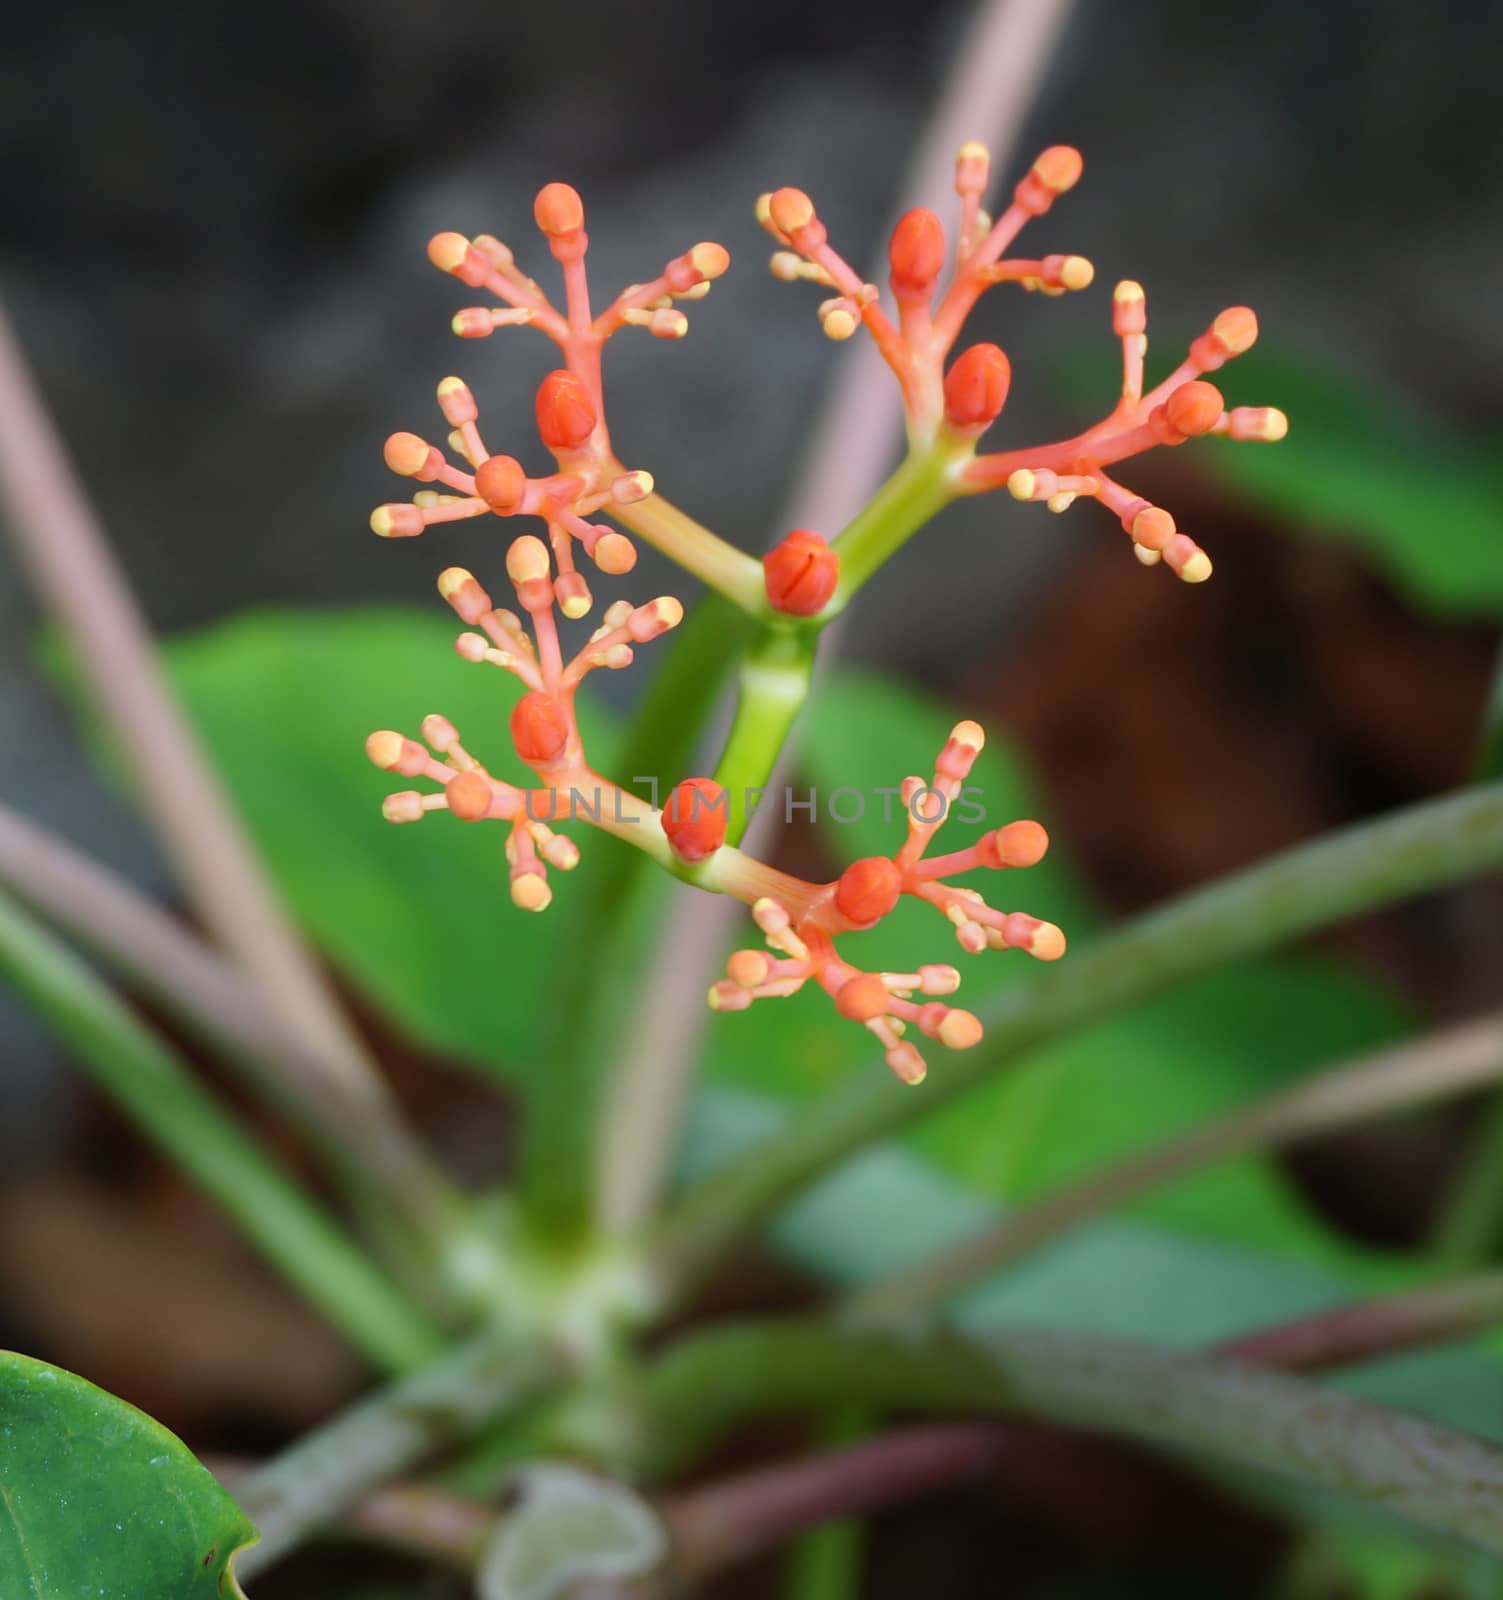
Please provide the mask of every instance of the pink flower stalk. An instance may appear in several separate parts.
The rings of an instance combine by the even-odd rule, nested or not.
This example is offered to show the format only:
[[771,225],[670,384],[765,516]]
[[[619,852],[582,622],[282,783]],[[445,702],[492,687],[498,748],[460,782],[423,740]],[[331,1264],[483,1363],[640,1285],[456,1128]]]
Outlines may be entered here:
[[[1092,263],[1077,255],[1050,255],[1037,260],[1003,257],[1028,220],[1043,215],[1080,177],[1083,159],[1071,146],[1053,146],[1040,155],[995,223],[979,207],[989,179],[990,158],[983,145],[963,145],[955,166],[960,218],[949,282],[939,285],[950,255],[942,223],[927,208],[910,211],[897,223],[889,248],[890,285],[898,313],[895,322],[883,307],[878,286],[865,282],[830,244],[810,198],[790,187],[762,196],[757,216],[783,248],[771,258],[772,272],[785,280],[807,279],[837,292],[818,308],[825,334],[843,340],[864,324],[900,385],[914,446],[946,440],[963,450],[994,422],[1005,404],[1010,373],[1004,353],[992,344],[971,347],[945,373],[945,363],[979,297],[991,286],[1009,282],[1050,296],[1085,288],[1094,280]],[[1123,347],[1123,383],[1117,404],[1106,418],[1072,439],[974,457],[959,474],[958,493],[979,493],[1006,485],[1014,497],[1063,511],[1079,497],[1095,498],[1116,515],[1145,566],[1162,562],[1185,582],[1200,582],[1211,575],[1210,559],[1170,516],[1109,476],[1105,468],[1159,445],[1175,445],[1204,434],[1275,442],[1287,433],[1287,418],[1276,408],[1226,408],[1220,391],[1202,378],[1252,346],[1257,336],[1256,316],[1245,306],[1222,311],[1168,378],[1145,393],[1146,301],[1140,284],[1119,282],[1113,294],[1113,328]]]

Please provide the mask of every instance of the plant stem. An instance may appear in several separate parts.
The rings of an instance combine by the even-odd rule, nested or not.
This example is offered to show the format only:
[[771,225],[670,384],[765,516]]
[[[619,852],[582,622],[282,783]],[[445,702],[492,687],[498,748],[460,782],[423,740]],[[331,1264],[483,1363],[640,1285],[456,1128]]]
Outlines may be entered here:
[[1185,1174],[1246,1151],[1277,1148],[1325,1133],[1351,1128],[1398,1111],[1473,1091],[1503,1078],[1503,1012],[1424,1037],[1419,1041],[1323,1071],[1312,1079],[1134,1153],[1119,1162],[1024,1205],[911,1270],[859,1293],[844,1308],[850,1316],[882,1318],[932,1304],[982,1277],[1012,1265],[1069,1231]]
[[809,690],[817,636],[813,631],[764,628],[743,655],[738,668],[738,696],[732,727],[713,776],[728,793],[730,814],[726,842],[739,845]]
[[[643,966],[654,943],[653,931],[674,887],[641,852],[613,844],[600,850],[591,896],[575,901],[565,944],[571,953],[565,988],[552,1012],[554,1025],[541,1053],[549,1069],[533,1076],[522,1133],[521,1198],[529,1221],[545,1236],[578,1242],[617,1185],[631,1180],[620,1165],[636,1158],[620,1124],[651,1113],[628,1088],[626,1073],[609,1074],[632,1035],[630,1025]],[[694,607],[674,635],[631,720],[618,765],[623,784],[656,779],[660,792],[687,773],[741,641],[753,626],[719,595],[706,595]]]
[[1239,1336],[1216,1347],[1215,1355],[1287,1371],[1314,1372],[1355,1365],[1371,1359],[1456,1342],[1503,1322],[1503,1268],[1339,1307]]
[[643,538],[689,573],[749,616],[762,617],[768,614],[761,562],[727,542],[661,496],[654,493],[630,505],[611,505],[609,515]]
[[1431,1246],[1442,1259],[1457,1267],[1476,1265],[1492,1257],[1503,1238],[1503,1096],[1494,1096],[1483,1110],[1478,1127],[1463,1158],[1432,1235]]
[[0,895],[0,972],[106,1091],[156,1144],[192,1175],[268,1260],[372,1361],[389,1370],[406,1370],[431,1355],[439,1343],[438,1335],[287,1175],[278,1169],[193,1079],[181,1062],[157,1041],[75,957],[9,900]]
[[950,482],[950,460],[932,448],[909,454],[868,503],[831,543],[840,560],[840,582],[831,607],[832,614],[844,609],[862,586],[921,528],[955,497]]
[[207,926],[263,992],[267,1002],[322,1060],[353,1085],[374,1076],[370,1062],[285,913],[217,779],[172,697],[145,623],[30,374],[7,320],[0,310],[0,507],[38,592],[70,637],[94,700],[130,771],[141,801],[189,899]]
[[730,1242],[752,1231],[796,1194],[853,1153],[937,1110],[1017,1060],[1022,1053],[1235,959],[1267,949],[1367,909],[1436,889],[1503,863],[1503,782],[1423,803],[1337,832],[1171,902],[1008,989],[983,1015],[990,1036],[984,1045],[950,1060],[916,1092],[876,1075],[851,1080],[785,1130],[730,1163],[686,1195],[662,1231],[659,1268],[670,1286],[682,1294]]
[[663,1508],[672,1543],[674,1577],[687,1584],[698,1583],[780,1544],[802,1530],[832,1526],[831,1519],[855,1517],[980,1474],[997,1455],[1000,1431],[995,1423],[962,1423],[908,1427],[858,1444],[747,1472],[688,1491]]
[[745,1418],[849,1401],[894,1408],[996,1415],[1030,1415],[1278,1474],[1297,1483],[1338,1491],[1382,1507],[1419,1525],[1503,1554],[1503,1452],[1480,1440],[1286,1376],[1234,1362],[1065,1332],[1006,1329],[972,1336],[942,1329],[861,1330],[808,1319],[733,1324],[675,1345],[647,1373],[644,1393],[648,1460],[659,1470],[683,1460]]
[[336,1520],[378,1484],[399,1475],[541,1393],[562,1378],[566,1365],[561,1355],[506,1329],[494,1328],[481,1333],[421,1371],[382,1390],[343,1413],[249,1476],[238,1488],[237,1499],[260,1529],[261,1541],[240,1556],[237,1569],[244,1579],[268,1568],[315,1530]]
[[49,832],[0,805],[0,884],[166,1010],[241,1072],[246,1082],[300,1125],[315,1141],[362,1211],[379,1216],[382,1229],[396,1223],[439,1262],[459,1246],[461,1199],[411,1131],[381,1080],[354,1082],[329,1069],[269,1011],[245,978],[132,886]]

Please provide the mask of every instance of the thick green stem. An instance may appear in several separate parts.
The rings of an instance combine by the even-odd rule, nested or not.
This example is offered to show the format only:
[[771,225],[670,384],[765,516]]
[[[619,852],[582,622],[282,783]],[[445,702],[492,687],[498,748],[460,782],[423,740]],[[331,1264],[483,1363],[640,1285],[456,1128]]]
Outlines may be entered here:
[[985,1044],[945,1063],[919,1090],[904,1088],[879,1073],[850,1080],[792,1126],[734,1161],[686,1195],[661,1239],[660,1268],[682,1293],[733,1240],[753,1230],[807,1186],[859,1149],[928,1115],[1046,1042],[1228,962],[1274,946],[1364,910],[1413,896],[1503,864],[1503,783],[1495,783],[1353,826],[1172,902],[1008,989],[983,1017],[989,1033]]
[[439,1336],[295,1183],[272,1163],[185,1069],[62,944],[9,900],[0,895],[0,973],[28,1002],[97,1082],[172,1159],[190,1173],[273,1265],[370,1359],[388,1370],[406,1370],[430,1356],[439,1347]]
[[[523,1133],[520,1180],[523,1208],[536,1230],[562,1244],[581,1245],[594,1211],[592,1166],[597,1147],[596,1114],[618,1051],[613,1043],[628,1028],[642,970],[654,944],[651,935],[671,892],[671,881],[641,852],[613,842],[599,847],[589,894],[573,896],[565,945],[570,954],[551,1013],[553,1024],[540,1053],[543,1068],[532,1076]],[[714,594],[703,597],[678,629],[634,714],[615,766],[624,785],[655,779],[660,793],[686,775],[740,645],[753,627],[728,601]]]
[[738,698],[733,724],[714,775],[729,796],[728,843],[739,844],[763,796],[763,789],[776,766],[792,726],[809,692],[817,635],[811,631],[768,627],[758,634],[741,659],[738,674]]
[[567,1365],[561,1354],[507,1330],[494,1329],[478,1335],[422,1371],[392,1385],[339,1415],[237,1485],[236,1497],[260,1530],[260,1542],[239,1557],[238,1574],[245,1579],[271,1566],[314,1531],[336,1520],[375,1486],[401,1474],[546,1391],[562,1379]]
[[954,497],[952,456],[933,447],[920,452],[911,452],[868,504],[831,543],[840,560],[840,581],[829,615],[840,612],[881,566]]
[[1009,1329],[969,1335],[942,1329],[856,1330],[816,1321],[787,1320],[726,1326],[675,1346],[647,1373],[644,1396],[644,1450],[652,1470],[670,1470],[747,1418],[849,1401],[902,1410],[1039,1417],[1276,1474],[1298,1484],[1337,1491],[1487,1550],[1503,1553],[1503,1452],[1473,1437],[1313,1386],[1310,1382],[1238,1363],[1066,1332]]

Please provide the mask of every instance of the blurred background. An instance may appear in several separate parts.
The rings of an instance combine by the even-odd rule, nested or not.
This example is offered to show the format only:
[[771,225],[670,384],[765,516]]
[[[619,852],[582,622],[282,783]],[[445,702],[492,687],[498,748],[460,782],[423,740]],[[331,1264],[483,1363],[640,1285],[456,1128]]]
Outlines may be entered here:
[[[147,615],[182,647],[183,686],[274,861],[284,863],[264,796],[278,791],[358,855],[379,795],[336,684],[278,645],[287,607],[356,650],[372,606],[425,609],[447,633],[431,581],[440,563],[498,567],[493,526],[378,545],[365,516],[393,491],[379,449],[392,428],[434,429],[434,381],[457,370],[476,388],[489,442],[537,464],[529,402],[547,352],[523,330],[461,347],[446,328],[464,293],[427,264],[424,243],[439,228],[496,232],[542,271],[529,203],[541,182],[564,177],[586,197],[596,286],[639,280],[698,238],[723,241],[734,261],[680,346],[622,336],[606,362],[617,446],[673,499],[747,549],[767,543],[839,352],[819,335],[814,291],[773,281],[751,202],[783,182],[808,189],[843,254],[871,262],[971,8],[954,0],[822,9],[800,4],[529,7],[380,0],[73,4],[12,15],[0,64],[0,290]],[[1163,372],[1224,305],[1253,304],[1264,340],[1223,376],[1229,404],[1279,404],[1293,419],[1287,444],[1160,451],[1123,476],[1172,511],[1216,560],[1215,580],[1194,591],[1134,564],[1113,518],[1087,504],[1058,519],[998,496],[954,508],[874,584],[843,635],[843,656],[975,715],[1004,738],[1095,915],[1121,914],[1334,826],[1465,782],[1477,760],[1503,608],[1503,316],[1489,284],[1503,244],[1503,148],[1493,78],[1503,46],[1503,6],[1328,5],[1077,1],[1000,184],[1052,141],[1078,145],[1086,177],[1025,242],[1095,261],[1094,288],[1059,301],[994,293],[971,327],[1009,351],[1015,388],[996,435],[1005,445],[1073,433],[1115,398],[1109,286],[1128,275],[1148,288],[1151,372]],[[0,994],[0,1339],[88,1373],[206,1446],[268,1450],[360,1380],[347,1354],[73,1075],[66,1059]],[[1278,1522],[1132,1454],[1037,1443],[985,1485],[882,1521],[872,1594],[967,1594],[1005,1559],[1009,1595],[1258,1594],[1285,1547]],[[1205,1023],[1271,1039],[1243,1082],[1287,1071],[1289,1029],[1330,1053],[1477,1010],[1497,997],[1503,907],[1494,885],[1468,888],[1344,930],[1313,955],[1342,973],[1330,986],[1215,1001]],[[174,893],[148,833],[94,756],[11,550],[0,545],[0,794],[168,902]],[[1424,1236],[1472,1121],[1466,1108],[1307,1148],[1278,1175],[1325,1230],[1360,1249],[1401,1250]],[[491,1177],[507,1121],[466,1070],[464,1037],[416,1037],[408,1015],[370,1000],[372,961],[330,950],[405,1096],[461,1169]],[[329,696],[328,790],[307,793],[259,717]],[[768,1260],[744,1295],[790,1304],[806,1291],[800,1271]],[[304,884],[314,933],[346,916],[331,886]],[[410,689],[397,650],[343,670]],[[389,1574],[363,1596],[427,1594]],[[285,673],[259,686],[269,650]]]

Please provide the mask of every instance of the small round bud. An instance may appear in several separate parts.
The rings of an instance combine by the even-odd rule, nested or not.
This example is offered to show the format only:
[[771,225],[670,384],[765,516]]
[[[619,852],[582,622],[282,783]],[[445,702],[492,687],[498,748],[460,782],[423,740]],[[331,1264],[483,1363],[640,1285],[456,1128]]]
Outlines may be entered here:
[[593,602],[587,582],[579,571],[561,573],[554,585],[555,598],[564,616],[572,620],[577,620],[588,614]]
[[942,1044],[951,1049],[968,1049],[978,1043],[983,1035],[983,1028],[980,1020],[971,1013],[961,1009],[950,1009],[936,1028],[936,1036]]
[[680,859],[692,863],[706,859],[724,843],[728,822],[729,806],[725,790],[711,778],[696,777],[681,781],[669,795],[662,813],[662,826],[671,848]]
[[893,909],[901,893],[902,877],[900,869],[887,857],[870,857],[853,862],[842,874],[836,886],[835,903],[841,914],[859,927],[868,927],[879,921]]
[[424,440],[410,432],[397,432],[389,436],[383,448],[383,457],[388,468],[399,475],[410,477],[420,477],[425,481],[435,475],[425,471],[429,464],[430,457],[438,453]]
[[366,741],[365,748],[368,759],[380,770],[395,770],[402,757],[407,742],[402,735],[392,730],[380,730],[369,735]]
[[996,344],[985,343],[970,347],[955,361],[944,380],[945,416],[951,426],[962,430],[983,430],[996,419],[1005,405],[1010,383],[1010,364],[1004,352]]
[[542,912],[551,902],[552,892],[545,878],[535,871],[526,871],[511,879],[510,891],[513,903],[520,909],[532,912]]
[[1025,820],[1012,823],[987,833],[977,844],[984,865],[994,868],[1028,868],[1038,863],[1046,854],[1049,842],[1046,831],[1036,822]]
[[718,243],[706,241],[696,245],[688,254],[690,261],[703,280],[716,280],[727,271],[730,263],[729,252]]
[[835,1005],[840,1014],[852,1020],[864,1023],[886,1014],[888,1006],[888,992],[877,974],[861,974],[847,980],[835,994]]
[[597,424],[597,414],[587,384],[574,373],[560,368],[548,374],[539,387],[535,402],[536,425],[543,443],[552,451],[571,451],[579,448],[588,441]]
[[928,301],[945,264],[947,251],[943,227],[936,215],[925,207],[909,210],[897,223],[889,244],[890,280],[894,293],[901,299]]
[[814,616],[823,610],[835,593],[839,577],[838,557],[821,536],[811,530],[795,529],[763,558],[765,588],[769,604],[776,610],[788,615]]
[[513,709],[510,720],[510,729],[514,745],[521,759],[531,765],[547,764],[556,761],[566,750],[570,736],[570,727],[565,714],[548,695],[533,691],[522,696]]
[[767,981],[772,967],[771,958],[763,951],[744,949],[734,952],[727,962],[726,972],[729,979],[742,988],[753,989]]
[[488,594],[468,570],[458,567],[450,567],[441,572],[437,584],[440,594],[465,623],[476,624],[491,608],[492,602]]
[[981,194],[988,185],[990,173],[990,154],[986,146],[978,141],[968,141],[960,146],[956,159],[955,187],[959,194]]
[[516,459],[508,455],[494,455],[482,462],[475,471],[476,492],[496,514],[504,516],[513,514],[522,506],[527,486],[526,472]]
[[421,510],[415,505],[399,503],[390,503],[377,507],[370,516],[370,528],[382,538],[413,537],[422,534],[426,525]]
[[1137,513],[1132,522],[1130,534],[1136,544],[1146,549],[1162,552],[1176,533],[1176,526],[1172,515],[1162,508],[1149,506]]
[[457,428],[464,424],[474,422],[479,414],[472,392],[464,381],[456,376],[448,376],[437,385],[437,398],[443,414],[451,427]]
[[790,237],[796,232],[816,223],[817,219],[812,202],[806,193],[796,188],[786,187],[773,192],[767,199],[767,212],[774,226]]
[[535,582],[548,576],[550,567],[550,558],[548,549],[541,539],[534,535],[523,535],[512,542],[507,552],[506,565],[508,576],[514,584]]
[[462,821],[479,821],[489,814],[492,797],[491,785],[478,772],[460,772],[445,787],[445,796],[451,813]]
[[1183,384],[1172,392],[1165,402],[1165,412],[1168,423],[1177,433],[1185,437],[1196,437],[1204,434],[1214,427],[1224,408],[1222,393],[1212,384],[1202,381],[1192,381]]
[[432,237],[428,247],[429,260],[440,270],[453,275],[472,287],[479,287],[491,273],[491,264],[482,253],[473,248],[469,240],[456,232],[445,232]]
[[1249,307],[1242,306],[1229,308],[1218,315],[1211,325],[1211,335],[1222,347],[1229,356],[1241,355],[1254,344],[1258,336],[1258,324],[1255,312]]
[[425,814],[422,795],[415,791],[403,791],[389,795],[383,800],[382,813],[386,821],[397,824],[421,821]]
[[631,540],[621,533],[612,530],[601,535],[594,545],[593,558],[600,571],[610,575],[621,575],[633,569],[637,560],[637,551]]
[[573,232],[583,227],[584,217],[582,198],[572,186],[560,181],[548,184],[538,192],[534,204],[534,217],[539,230],[551,237]]

